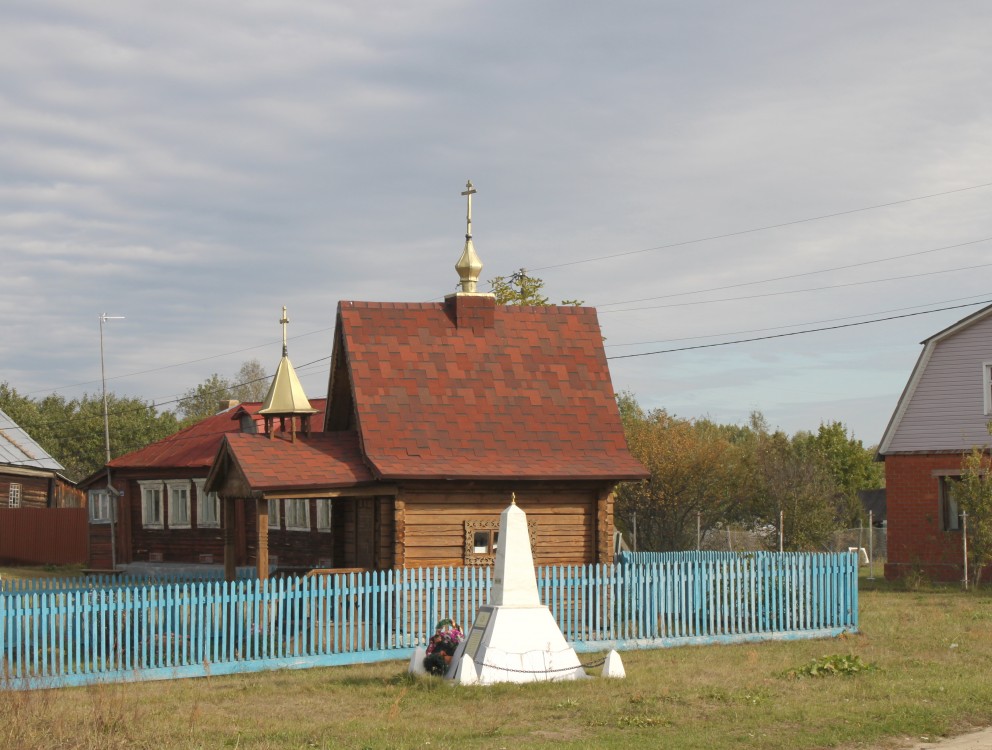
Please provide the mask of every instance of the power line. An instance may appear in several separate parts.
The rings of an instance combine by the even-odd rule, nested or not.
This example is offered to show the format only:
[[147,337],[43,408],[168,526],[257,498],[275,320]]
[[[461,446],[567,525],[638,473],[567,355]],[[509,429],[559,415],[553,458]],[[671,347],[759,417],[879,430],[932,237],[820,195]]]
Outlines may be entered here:
[[623,304],[630,304],[647,301],[718,291],[791,279],[853,268],[907,258],[949,249],[953,249],[990,241],[992,237],[980,239],[952,245],[867,261],[834,267],[763,279],[726,285],[691,291],[679,292],[632,300],[597,304],[597,308]]
[[532,271],[540,271],[604,260],[684,246],[744,235],[847,215],[958,193],[992,186],[991,182],[879,204],[774,224],[741,230],[641,249],[548,265],[532,269]]
[[[166,400],[159,400],[151,399],[152,402],[109,411],[110,416],[125,416],[129,414],[135,414],[148,409],[158,409],[163,406],[176,403],[185,400],[185,397],[177,397]],[[102,420],[102,413],[95,415],[77,415],[68,419],[37,423],[32,426],[33,430],[37,428],[83,421]],[[267,376],[238,383],[231,384],[230,389],[270,379],[275,376]],[[329,359],[330,355],[300,365],[298,370]],[[225,388],[206,392],[206,395],[217,395],[225,393],[229,390]],[[17,429],[13,427],[0,428],[0,432]]]
[[766,293],[710,300],[691,301],[622,309],[618,310],[602,310],[599,314],[608,314],[697,305],[772,297],[808,292],[860,286],[891,281],[931,276],[992,266],[992,263],[977,265],[937,271],[893,277],[817,287]]
[[632,358],[723,346],[794,336],[859,326],[956,309],[982,304],[991,304],[992,300],[981,301],[931,310],[886,317],[865,321],[783,333],[730,341],[690,346],[650,352],[610,356],[605,359],[610,360]]
[[[107,377],[107,380],[113,380],[127,378],[151,373],[183,366],[226,357],[281,343],[281,340],[265,342],[261,344],[230,352],[218,354],[183,362],[166,365],[141,371]],[[23,395],[30,395],[36,393],[53,393],[75,387],[100,383],[100,380],[86,381],[54,388],[39,389],[27,392]],[[328,327],[289,337],[290,341],[333,330],[333,327]]]
[[865,317],[871,315],[879,315],[906,310],[911,310],[938,304],[944,304],[973,298],[977,296],[984,296],[985,292],[981,295],[973,295],[931,302],[922,304],[845,316],[829,319],[761,328],[700,335],[648,341],[621,343],[604,343],[605,348],[618,347],[639,346],[726,336],[737,335],[804,326],[809,325],[816,325],[838,321]]

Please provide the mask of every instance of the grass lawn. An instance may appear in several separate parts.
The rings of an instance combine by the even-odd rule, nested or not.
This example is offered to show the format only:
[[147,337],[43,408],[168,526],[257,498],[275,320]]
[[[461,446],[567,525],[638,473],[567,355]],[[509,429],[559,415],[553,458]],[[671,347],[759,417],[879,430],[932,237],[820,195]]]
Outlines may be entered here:
[[[992,724],[992,592],[962,592],[953,587],[908,591],[882,581],[861,581],[861,634],[827,641],[801,641],[624,652],[627,679],[456,689],[436,679],[407,677],[405,663],[277,672],[229,677],[6,694],[0,702],[0,747],[117,748],[407,748],[667,748],[892,748]],[[791,674],[815,658],[852,654],[873,668],[846,676],[800,677]]]

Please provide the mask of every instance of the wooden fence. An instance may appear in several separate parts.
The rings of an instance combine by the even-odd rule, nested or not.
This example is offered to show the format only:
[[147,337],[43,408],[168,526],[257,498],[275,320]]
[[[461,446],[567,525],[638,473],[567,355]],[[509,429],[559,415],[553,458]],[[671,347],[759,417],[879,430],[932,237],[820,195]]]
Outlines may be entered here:
[[[99,682],[181,678],[285,668],[299,668],[409,658],[417,646],[425,645],[438,619],[449,617],[468,626],[478,607],[487,602],[491,584],[490,568],[432,568],[257,581],[178,583],[136,586],[114,581],[100,588],[0,588],[0,687],[15,689],[46,688]],[[857,629],[857,563],[854,554],[766,554],[709,559],[703,556],[614,565],[538,567],[538,590],[576,651],[775,639],[828,637]]]
[[0,561],[33,565],[68,565],[86,563],[88,555],[88,512],[86,508],[23,508],[0,508]]

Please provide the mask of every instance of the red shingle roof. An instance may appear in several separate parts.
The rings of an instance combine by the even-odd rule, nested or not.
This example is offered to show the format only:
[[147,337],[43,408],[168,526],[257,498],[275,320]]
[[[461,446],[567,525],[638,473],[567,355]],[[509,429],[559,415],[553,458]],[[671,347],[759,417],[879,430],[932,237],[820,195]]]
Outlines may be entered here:
[[240,433],[227,435],[218,457],[226,455],[238,468],[252,490],[263,492],[281,490],[290,491],[321,488],[349,487],[372,482],[374,478],[362,459],[357,433],[349,431],[313,433],[307,438],[298,434],[295,442],[280,434],[270,439],[262,435]]
[[[136,451],[113,459],[109,465],[115,469],[164,467],[177,468],[210,468],[225,434],[240,432],[239,413],[246,412],[254,417],[260,407],[260,403],[243,403],[236,407],[208,417],[185,429]],[[322,399],[315,399],[310,403],[321,412],[312,416],[311,426],[314,431],[321,431],[323,422],[323,411],[326,401]]]
[[596,312],[593,308],[497,306],[487,297],[458,297],[456,303],[391,303],[340,302],[338,326],[346,359],[363,452],[381,478],[540,479],[637,479],[648,475],[628,451],[611,383]]

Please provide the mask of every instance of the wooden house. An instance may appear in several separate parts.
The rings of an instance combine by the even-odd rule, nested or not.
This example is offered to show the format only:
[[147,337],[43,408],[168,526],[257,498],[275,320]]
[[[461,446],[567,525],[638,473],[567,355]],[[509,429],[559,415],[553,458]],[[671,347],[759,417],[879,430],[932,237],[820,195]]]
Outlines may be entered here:
[[85,503],[85,496],[64,473],[64,467],[49,454],[4,412],[0,409],[0,508],[50,508],[79,507]]
[[992,306],[985,307],[923,341],[922,351],[883,436],[877,455],[885,462],[888,542],[887,578],[918,568],[935,580],[961,580],[963,571],[962,522],[953,494],[954,483],[960,478],[962,457],[978,445],[987,449],[991,439],[986,425],[992,420]]
[[[495,558],[499,515],[514,494],[531,521],[536,564],[610,562],[613,552],[613,490],[618,481],[644,479],[648,472],[628,453],[594,308],[565,306],[531,307],[497,305],[493,296],[474,292],[480,264],[473,251],[469,224],[465,251],[458,265],[463,291],[437,303],[339,302],[322,435],[267,431],[256,435],[225,435],[206,484],[207,492],[217,492],[228,514],[255,515],[259,569],[266,559],[265,527],[271,502],[327,500],[332,530],[328,553],[332,567],[397,568],[439,565],[490,565]],[[257,561],[243,558],[232,534],[226,548],[227,569]]]
[[[88,494],[89,510],[90,568],[104,569],[135,562],[197,563],[219,563],[223,558],[223,519],[217,497],[204,490],[205,480],[223,437],[230,434],[254,434],[264,428],[264,416],[258,413],[263,404],[256,402],[231,405],[194,425],[136,451],[115,458],[108,465],[113,492],[108,491],[106,468],[88,477],[80,485]],[[294,550],[300,547],[320,547],[315,538],[326,536],[329,530],[319,527],[316,512],[306,529],[301,523],[287,523],[283,514],[273,518],[271,543],[274,550]],[[244,557],[248,555],[246,540],[254,538],[253,527],[245,527],[255,519],[237,513],[231,528],[241,542]],[[324,400],[315,400],[316,415],[322,414]],[[112,512],[116,502],[116,514],[112,524]],[[115,533],[115,544],[111,544],[111,532]],[[273,504],[273,514],[281,510]]]

